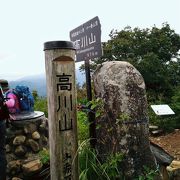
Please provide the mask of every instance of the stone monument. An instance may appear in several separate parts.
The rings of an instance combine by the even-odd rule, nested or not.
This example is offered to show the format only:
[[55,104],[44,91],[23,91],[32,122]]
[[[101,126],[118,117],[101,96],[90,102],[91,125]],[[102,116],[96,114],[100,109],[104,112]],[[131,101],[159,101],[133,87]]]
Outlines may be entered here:
[[109,62],[106,62],[99,66],[93,75],[94,87],[96,97],[101,98],[104,104],[104,112],[102,116],[96,119],[96,123],[99,128],[97,130],[97,142],[96,147],[99,153],[99,157],[101,161],[105,161],[108,156],[112,154],[121,153],[123,154],[123,159],[121,163],[121,171],[123,172],[123,176],[127,179],[132,179],[138,177],[139,175],[143,175],[144,170],[144,166],[148,167],[155,170],[156,168],[156,164],[155,159],[152,153],[150,148],[148,123],[147,104],[145,85],[143,78],[141,75],[130,63],[121,61],[113,61]]

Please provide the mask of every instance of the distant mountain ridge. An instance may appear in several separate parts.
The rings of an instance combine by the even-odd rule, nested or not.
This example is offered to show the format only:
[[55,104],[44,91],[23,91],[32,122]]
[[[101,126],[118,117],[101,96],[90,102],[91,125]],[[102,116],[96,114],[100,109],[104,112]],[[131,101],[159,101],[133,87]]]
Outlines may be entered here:
[[46,81],[45,74],[41,74],[41,75],[28,76],[14,81],[9,81],[10,88],[14,88],[18,85],[24,85],[28,86],[31,91],[33,90],[37,90],[39,96],[46,96]]
[[[13,81],[9,81],[10,88],[15,88],[17,84],[18,85],[24,85],[28,86],[31,91],[33,90],[37,90],[39,96],[43,96],[43,97],[47,95],[46,88],[46,78],[45,74],[38,74],[40,75],[29,76]],[[76,83],[79,83],[77,84],[82,85],[85,81],[85,75],[77,69],[76,72]]]

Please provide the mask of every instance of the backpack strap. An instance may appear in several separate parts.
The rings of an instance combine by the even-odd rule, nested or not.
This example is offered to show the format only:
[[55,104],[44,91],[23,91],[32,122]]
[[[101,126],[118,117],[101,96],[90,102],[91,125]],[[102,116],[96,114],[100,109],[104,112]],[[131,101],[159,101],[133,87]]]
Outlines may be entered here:
[[7,107],[4,101],[4,98],[2,93],[1,92],[0,99],[0,120],[4,120],[9,119],[9,112]]

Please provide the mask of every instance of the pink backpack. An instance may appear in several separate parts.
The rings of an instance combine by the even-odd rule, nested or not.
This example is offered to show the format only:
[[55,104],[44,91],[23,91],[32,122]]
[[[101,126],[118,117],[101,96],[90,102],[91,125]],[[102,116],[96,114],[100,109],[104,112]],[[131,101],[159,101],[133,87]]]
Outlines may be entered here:
[[10,90],[6,92],[6,97],[7,99],[6,104],[8,108],[10,114],[13,114],[21,112],[20,111],[19,99],[15,93],[14,94],[13,90]]

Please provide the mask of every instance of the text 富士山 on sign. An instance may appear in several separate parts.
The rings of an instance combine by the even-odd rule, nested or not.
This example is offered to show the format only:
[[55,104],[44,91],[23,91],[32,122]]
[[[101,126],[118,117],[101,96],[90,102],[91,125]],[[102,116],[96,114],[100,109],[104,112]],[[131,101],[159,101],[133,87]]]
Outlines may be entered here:
[[101,25],[98,17],[97,16],[92,19],[76,28],[71,31],[70,32],[70,40],[75,43],[74,44],[76,49],[76,60],[77,62],[91,59],[100,57],[102,56],[101,39]]

